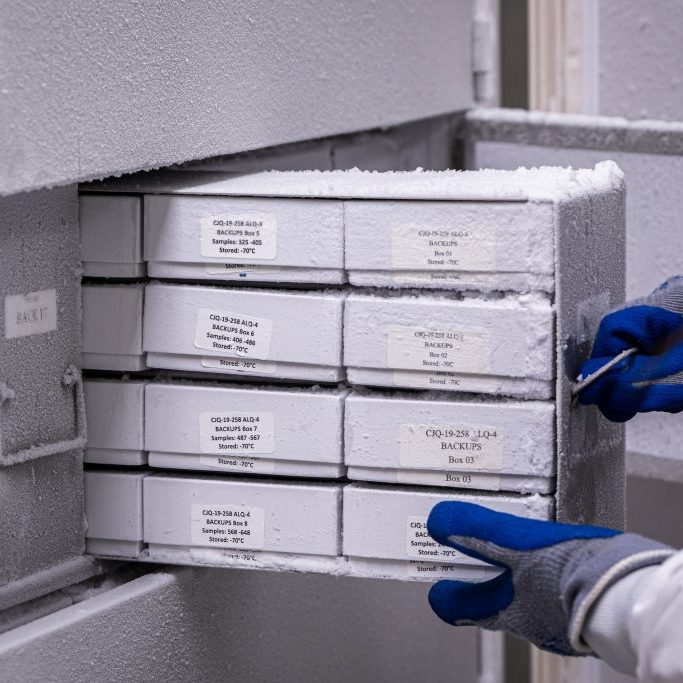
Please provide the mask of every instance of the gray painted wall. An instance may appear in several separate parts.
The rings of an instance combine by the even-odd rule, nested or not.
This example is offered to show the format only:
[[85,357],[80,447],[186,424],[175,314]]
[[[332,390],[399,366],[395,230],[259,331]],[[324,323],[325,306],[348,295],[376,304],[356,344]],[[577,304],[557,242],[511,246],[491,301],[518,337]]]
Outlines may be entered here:
[[469,107],[472,102],[471,34],[472,0],[379,0],[370,4],[364,0],[283,0],[276,2],[244,0],[186,3],[181,0],[95,0],[85,5],[77,0],[10,2],[2,1],[0,31],[0,194],[83,180],[316,137],[395,124]]

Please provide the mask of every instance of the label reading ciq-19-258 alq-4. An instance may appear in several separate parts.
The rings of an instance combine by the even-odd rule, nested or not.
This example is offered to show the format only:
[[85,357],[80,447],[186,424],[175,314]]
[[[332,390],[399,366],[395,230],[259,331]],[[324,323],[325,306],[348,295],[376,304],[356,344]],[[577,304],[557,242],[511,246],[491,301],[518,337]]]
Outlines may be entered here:
[[207,349],[230,356],[236,356],[249,357],[257,359],[267,359],[268,355],[272,331],[272,319],[259,318],[228,311],[219,311],[203,308],[198,310],[196,330],[194,344],[197,348]]
[[227,215],[214,215],[203,217],[201,224],[201,233],[200,250],[203,257],[223,259],[248,260],[266,260],[275,259],[277,252],[277,222],[275,214],[255,213],[253,214]]

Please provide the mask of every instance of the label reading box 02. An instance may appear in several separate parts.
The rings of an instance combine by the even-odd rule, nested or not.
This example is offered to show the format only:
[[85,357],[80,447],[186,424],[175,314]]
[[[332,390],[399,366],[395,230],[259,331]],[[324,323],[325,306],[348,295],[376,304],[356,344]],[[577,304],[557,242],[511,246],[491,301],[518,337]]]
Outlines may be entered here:
[[400,225],[394,227],[392,233],[392,265],[393,269],[418,270],[485,271],[494,269],[494,235],[490,228],[482,227],[475,229],[461,229],[450,227],[429,228],[421,225]]
[[5,338],[9,339],[47,333],[57,329],[57,313],[56,290],[50,289],[25,294],[11,295],[5,296]]
[[479,471],[500,470],[503,465],[504,448],[503,431],[496,427],[476,425],[427,425],[401,424],[399,430],[399,455],[401,467],[416,469],[451,470],[458,471]]
[[276,257],[277,249],[277,221],[275,215],[266,213],[253,213],[236,215],[226,214],[203,217],[201,224],[201,256],[229,259],[272,259]]
[[258,359],[267,359],[272,331],[272,320],[253,317],[227,311],[218,311],[207,309],[199,309],[194,343],[196,347],[210,350],[219,351],[232,356],[245,356]]
[[471,374],[487,373],[490,369],[491,355],[491,343],[490,334],[487,330],[461,329],[443,330],[393,325],[387,328],[387,366],[393,368],[445,372],[459,371]]
[[192,504],[191,509],[191,540],[194,545],[217,547],[225,547],[258,550],[263,548],[265,544],[264,533],[264,509],[237,505]]
[[464,560],[470,562],[466,555],[456,550],[439,544],[430,537],[427,528],[427,524],[424,518],[410,516],[407,521],[406,551],[407,556],[412,559],[415,558],[428,561],[433,561],[456,562]]
[[265,361],[210,357],[205,357],[201,359],[201,367],[213,368],[227,372],[249,374],[275,374],[277,367],[277,363]]

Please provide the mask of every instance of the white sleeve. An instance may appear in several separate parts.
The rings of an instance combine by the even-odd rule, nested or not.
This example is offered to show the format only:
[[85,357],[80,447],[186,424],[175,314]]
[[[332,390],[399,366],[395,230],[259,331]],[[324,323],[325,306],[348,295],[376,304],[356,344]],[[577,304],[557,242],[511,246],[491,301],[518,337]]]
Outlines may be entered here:
[[643,568],[628,575],[611,586],[598,601],[588,617],[582,633],[582,638],[593,652],[616,670],[635,676],[640,680],[656,683],[683,682],[683,550],[672,556],[660,565]]

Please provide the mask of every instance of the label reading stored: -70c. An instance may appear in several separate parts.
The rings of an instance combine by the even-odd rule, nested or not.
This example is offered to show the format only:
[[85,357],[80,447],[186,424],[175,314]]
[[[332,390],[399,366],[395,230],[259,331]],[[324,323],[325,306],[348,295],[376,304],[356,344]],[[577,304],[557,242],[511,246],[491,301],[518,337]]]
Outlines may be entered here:
[[191,509],[191,540],[193,545],[216,547],[224,547],[257,550],[261,549],[265,546],[264,529],[264,510],[261,508],[233,505],[192,504]]

